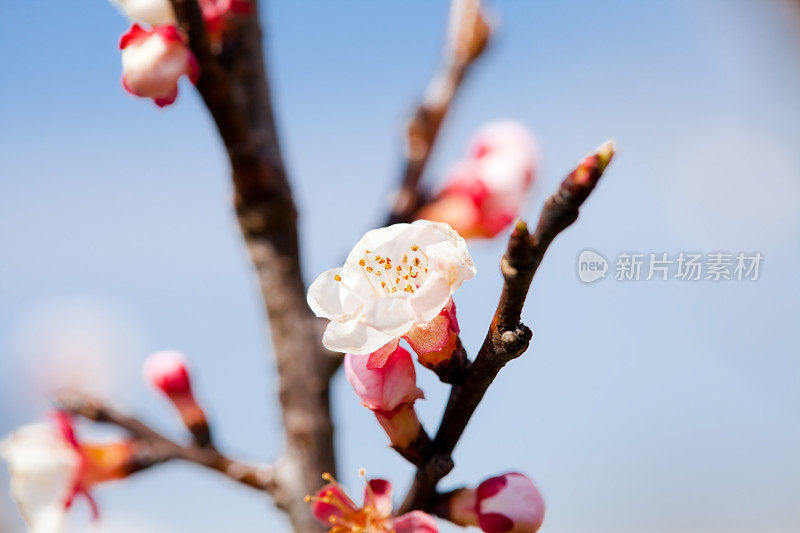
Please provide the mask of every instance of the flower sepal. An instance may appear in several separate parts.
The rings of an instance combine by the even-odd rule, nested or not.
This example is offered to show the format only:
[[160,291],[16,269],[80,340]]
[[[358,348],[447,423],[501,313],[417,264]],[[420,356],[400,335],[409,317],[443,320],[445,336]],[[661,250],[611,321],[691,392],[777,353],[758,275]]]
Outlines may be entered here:
[[391,443],[391,447],[413,464],[420,465],[429,455],[431,447],[431,441],[427,433],[423,428],[415,411],[413,404],[402,404],[392,411],[374,411],[376,418],[387,434]]

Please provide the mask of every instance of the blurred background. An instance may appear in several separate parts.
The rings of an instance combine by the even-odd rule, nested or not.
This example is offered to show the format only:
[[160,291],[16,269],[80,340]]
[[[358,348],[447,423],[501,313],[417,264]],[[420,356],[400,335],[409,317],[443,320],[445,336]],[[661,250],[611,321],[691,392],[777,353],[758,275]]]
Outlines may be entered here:
[[[494,44],[473,71],[444,126],[428,175],[431,186],[460,155],[477,127],[494,118],[516,118],[536,132],[544,158],[539,183],[524,215],[534,219],[544,198],[584,154],[609,137],[617,140],[618,156],[573,227],[556,240],[537,275],[522,319],[534,330],[533,348],[499,375],[455,452],[456,467],[443,485],[473,484],[498,471],[521,470],[536,480],[548,503],[545,532],[800,532],[800,354],[792,338],[800,318],[800,3],[776,0],[629,2],[491,2],[501,26]],[[48,386],[73,384],[118,400],[178,438],[170,408],[142,384],[139,365],[155,349],[181,349],[192,359],[200,396],[210,410],[223,449],[245,458],[274,459],[282,447],[274,376],[255,279],[232,212],[228,164],[212,123],[195,92],[185,83],[176,106],[162,110],[121,90],[118,39],[127,23],[108,2],[27,0],[0,4],[0,250],[0,436],[43,415]],[[285,156],[302,218],[306,277],[335,266],[362,233],[381,220],[400,168],[402,127],[439,60],[447,11],[446,2],[274,1],[262,8],[274,97]],[[197,468],[176,462],[97,490],[103,521],[91,527],[83,502],[71,514],[72,531],[139,532],[285,531],[288,523],[261,495]],[[756,282],[602,281],[586,286],[576,276],[576,257],[588,247],[613,260],[619,252],[762,252],[761,278]],[[401,494],[411,479],[411,468],[386,446],[386,438],[340,374],[332,384],[341,480],[359,494],[358,468],[392,479]],[[504,239],[470,245],[480,274],[456,294],[463,337],[473,355],[485,333],[501,284],[498,266]],[[429,430],[434,430],[448,391],[429,371],[418,371],[427,399],[416,404]],[[16,532],[23,527],[9,498],[0,495],[0,532]],[[7,469],[0,466],[0,485],[7,487]]]

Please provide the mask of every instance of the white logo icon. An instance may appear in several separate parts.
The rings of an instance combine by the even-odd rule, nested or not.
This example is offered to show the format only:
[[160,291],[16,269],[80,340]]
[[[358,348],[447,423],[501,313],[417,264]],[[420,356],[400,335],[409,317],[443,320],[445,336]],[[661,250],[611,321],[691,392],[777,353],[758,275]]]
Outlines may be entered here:
[[590,283],[603,278],[608,270],[608,261],[601,255],[591,250],[583,250],[579,255],[577,264],[578,276],[581,281],[585,283]]

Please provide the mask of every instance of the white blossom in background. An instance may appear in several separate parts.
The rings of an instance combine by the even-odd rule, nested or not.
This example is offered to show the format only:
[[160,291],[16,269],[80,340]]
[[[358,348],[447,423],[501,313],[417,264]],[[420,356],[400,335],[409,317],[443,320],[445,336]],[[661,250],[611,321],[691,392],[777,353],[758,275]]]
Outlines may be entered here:
[[131,469],[135,446],[130,440],[122,440],[105,443],[79,442],[73,428],[71,417],[63,411],[53,412],[49,421],[25,426],[16,430],[0,443],[0,457],[9,463],[11,494],[30,530],[34,533],[58,533],[63,531],[66,513],[78,495],[88,499],[94,519],[98,517],[98,509],[89,491],[97,484],[126,477],[135,470]]
[[[399,339],[418,326],[424,326],[437,317],[450,303],[452,295],[464,281],[473,278],[476,271],[464,239],[447,224],[421,220],[409,224],[403,223],[369,231],[358,242],[348,256],[343,267],[326,271],[313,282],[308,293],[308,303],[316,315],[330,320],[323,337],[323,344],[330,350],[359,355],[371,354],[370,368],[380,368],[397,346]],[[442,346],[450,339],[441,338]]]
[[174,26],[157,26],[147,31],[135,23],[121,38],[120,44],[123,73],[123,86],[129,92],[137,96],[151,98],[160,108],[174,103],[178,94],[178,80],[185,75],[195,84],[199,76],[199,67],[196,59]]
[[464,237],[493,237],[510,225],[519,214],[535,181],[539,160],[537,145],[531,133],[521,124],[510,121],[499,121],[485,125],[472,140],[466,156],[449,170],[443,189],[431,203],[420,210],[420,217],[448,223]]
[[8,462],[11,475],[11,494],[30,529],[34,533],[57,533],[62,531],[68,503],[73,496],[80,474],[82,459],[78,451],[64,437],[56,424],[45,422],[21,427],[0,444],[0,457]]

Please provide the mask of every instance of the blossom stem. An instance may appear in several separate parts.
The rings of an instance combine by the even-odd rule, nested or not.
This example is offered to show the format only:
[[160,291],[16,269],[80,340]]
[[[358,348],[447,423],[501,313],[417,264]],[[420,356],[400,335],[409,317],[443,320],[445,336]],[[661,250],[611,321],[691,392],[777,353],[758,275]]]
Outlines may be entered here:
[[[410,222],[423,202],[423,195],[419,186],[423,171],[429,158],[441,125],[469,69],[484,50],[491,36],[491,30],[480,10],[480,0],[452,0],[450,25],[448,29],[451,35],[457,33],[470,42],[462,43],[460,47],[451,42],[445,47],[442,64],[430,82],[418,107],[411,118],[407,131],[404,169],[400,186],[391,212],[385,224],[389,225],[400,222]],[[477,10],[477,21],[465,20]],[[459,8],[459,4],[469,4],[468,8]],[[460,49],[467,49],[468,53],[459,53]],[[463,31],[459,31],[459,26],[466,26]]]
[[238,482],[273,495],[278,489],[273,467],[266,465],[251,465],[230,459],[213,448],[179,444],[167,438],[137,418],[122,412],[99,400],[75,393],[62,393],[57,400],[62,408],[72,414],[81,416],[91,421],[112,424],[130,433],[133,438],[134,451],[130,460],[125,467],[125,473],[129,474],[145,470],[158,464],[172,460],[182,460],[215,470]]
[[399,512],[407,512],[414,509],[429,510],[433,504],[438,482],[450,469],[430,467],[433,462],[442,463],[442,457],[449,458],[486,391],[503,366],[526,351],[532,336],[530,329],[519,322],[522,310],[532,279],[553,239],[577,219],[580,207],[593,190],[614,154],[613,143],[604,144],[582,161],[564,180],[557,191],[546,200],[535,231],[531,235],[525,222],[518,221],[509,239],[507,250],[501,262],[504,283],[499,303],[485,339],[462,384],[453,387],[431,450],[431,457],[419,470]]

